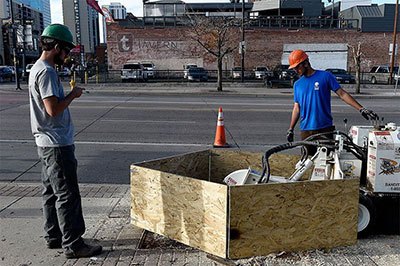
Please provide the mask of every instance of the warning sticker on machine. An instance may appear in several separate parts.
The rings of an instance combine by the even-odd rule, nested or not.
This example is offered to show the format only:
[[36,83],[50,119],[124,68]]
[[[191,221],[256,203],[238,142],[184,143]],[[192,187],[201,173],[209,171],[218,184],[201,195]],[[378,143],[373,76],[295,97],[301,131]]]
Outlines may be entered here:
[[314,168],[314,176],[317,177],[324,177],[325,175],[325,169],[321,168]]
[[381,172],[378,174],[389,175],[393,175],[397,173],[400,173],[400,165],[397,161],[387,158],[380,158],[381,162],[380,164],[380,168]]
[[393,150],[394,148],[394,142],[392,137],[389,132],[384,131],[382,132],[374,132],[375,136],[376,136],[377,146],[378,149],[387,150]]

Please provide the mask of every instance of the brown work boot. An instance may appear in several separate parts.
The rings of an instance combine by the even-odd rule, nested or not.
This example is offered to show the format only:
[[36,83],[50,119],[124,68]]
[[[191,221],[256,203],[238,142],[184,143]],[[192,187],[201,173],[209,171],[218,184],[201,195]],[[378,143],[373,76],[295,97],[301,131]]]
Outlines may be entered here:
[[70,249],[65,250],[65,254],[66,258],[70,259],[75,258],[82,258],[94,256],[100,254],[102,251],[102,246],[98,245],[93,245],[82,244],[81,246],[74,250]]

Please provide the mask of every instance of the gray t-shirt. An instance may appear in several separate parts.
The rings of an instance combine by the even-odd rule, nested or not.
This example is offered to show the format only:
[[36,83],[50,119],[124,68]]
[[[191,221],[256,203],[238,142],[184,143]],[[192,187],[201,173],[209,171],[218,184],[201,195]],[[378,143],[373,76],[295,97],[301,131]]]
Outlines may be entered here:
[[32,133],[35,138],[36,145],[40,147],[57,147],[71,145],[73,144],[74,128],[68,108],[55,117],[52,117],[47,114],[44,104],[43,99],[53,96],[57,97],[60,102],[64,97],[64,90],[55,69],[45,61],[41,60],[38,60],[31,69],[29,77],[30,112]]

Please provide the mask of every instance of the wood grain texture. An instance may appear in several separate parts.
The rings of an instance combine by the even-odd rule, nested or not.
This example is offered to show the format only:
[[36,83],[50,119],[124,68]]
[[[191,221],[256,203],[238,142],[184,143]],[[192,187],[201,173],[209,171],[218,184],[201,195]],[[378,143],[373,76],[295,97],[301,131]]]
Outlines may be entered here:
[[188,245],[221,257],[226,257],[227,229],[227,186],[210,182],[163,172],[138,166],[131,166],[131,220],[132,224],[153,232],[166,236]]
[[230,187],[229,191],[230,229],[233,233],[229,242],[229,258],[239,258],[262,255],[266,255],[273,252],[305,250],[315,248],[331,248],[337,246],[351,245],[357,241],[358,193],[359,182],[357,178],[346,180],[324,181],[307,181],[292,183],[276,184],[251,185]]
[[[326,248],[354,244],[357,236],[358,197],[359,180],[355,179],[328,181],[308,181],[280,184],[264,184],[227,187],[222,181],[225,176],[236,170],[250,168],[261,171],[261,153],[245,152],[234,150],[212,149],[131,165],[131,220],[132,224],[153,232],[160,234],[217,256],[234,259],[268,254],[272,252],[303,250],[314,248]],[[284,154],[273,154],[270,159],[271,175],[290,177],[300,156]]]

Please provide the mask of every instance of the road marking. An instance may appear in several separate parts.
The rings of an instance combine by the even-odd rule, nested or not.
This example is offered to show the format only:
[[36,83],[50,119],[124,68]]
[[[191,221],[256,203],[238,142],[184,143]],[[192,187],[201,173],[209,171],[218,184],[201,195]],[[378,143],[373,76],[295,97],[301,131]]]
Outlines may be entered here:
[[281,106],[284,104],[292,104],[292,101],[288,102],[281,103],[277,103],[259,102],[260,103],[254,102],[254,101],[250,103],[236,102],[228,102],[224,103],[213,101],[207,101],[207,100],[203,102],[199,101],[184,101],[186,102],[178,101],[154,101],[132,100],[127,101],[119,100],[111,100],[107,101],[107,100],[103,101],[85,100],[79,100],[79,103],[86,103],[91,102],[96,103],[123,103],[128,104],[132,103],[139,104],[169,104],[190,105],[211,105],[209,104],[218,105],[235,105],[246,106],[250,105],[250,106],[254,105],[263,106]]
[[164,120],[166,121],[156,120],[139,120],[121,119],[102,119],[99,121],[104,122],[126,122],[145,123],[160,123],[179,124],[195,124],[198,122],[194,121],[170,121]]
[[[212,144],[189,143],[162,143],[140,142],[124,142],[92,141],[75,141],[75,144],[90,145],[117,145],[140,146],[165,146],[188,147],[197,147],[212,148]],[[245,149],[257,149],[276,146],[281,144],[279,143],[275,144],[248,144],[240,145],[240,148]],[[0,140],[0,143],[35,143],[35,140]],[[232,148],[238,148],[236,147],[232,145]]]
[[[118,142],[98,141],[75,141],[75,144],[97,145],[120,145],[141,146],[185,146],[202,147],[206,147],[213,146],[210,144],[187,143],[161,143],[139,142]],[[35,141],[33,140],[0,140],[0,143],[35,143]]]

